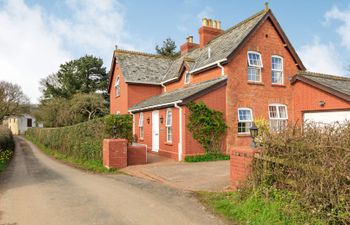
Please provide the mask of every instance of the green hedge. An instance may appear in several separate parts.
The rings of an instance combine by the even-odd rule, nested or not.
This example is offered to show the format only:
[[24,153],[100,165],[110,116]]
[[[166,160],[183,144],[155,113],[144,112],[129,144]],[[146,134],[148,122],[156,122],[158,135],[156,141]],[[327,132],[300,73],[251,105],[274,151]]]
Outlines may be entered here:
[[0,152],[2,151],[9,150],[13,151],[15,147],[15,144],[11,131],[7,128],[3,126],[0,126]]
[[132,140],[132,117],[128,115],[111,115],[104,117],[71,126],[56,128],[32,128],[27,131],[27,135],[30,139],[42,144],[49,149],[53,150],[72,158],[82,160],[87,160],[102,161],[102,143],[103,139],[113,137],[112,130],[114,124],[117,128],[117,132],[115,136],[117,138],[123,138],[128,139],[130,143]]

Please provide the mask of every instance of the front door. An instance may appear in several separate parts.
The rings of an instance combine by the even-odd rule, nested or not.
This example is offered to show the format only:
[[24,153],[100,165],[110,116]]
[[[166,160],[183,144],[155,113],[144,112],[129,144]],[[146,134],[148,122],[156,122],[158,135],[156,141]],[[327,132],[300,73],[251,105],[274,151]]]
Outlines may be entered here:
[[152,151],[157,152],[159,151],[159,111],[157,110],[152,112]]

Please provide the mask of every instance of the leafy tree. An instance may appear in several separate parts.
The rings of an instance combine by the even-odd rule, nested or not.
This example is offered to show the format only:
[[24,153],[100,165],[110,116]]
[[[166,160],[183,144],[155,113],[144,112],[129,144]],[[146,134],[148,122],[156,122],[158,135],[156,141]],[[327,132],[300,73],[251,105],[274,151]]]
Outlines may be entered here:
[[59,127],[71,125],[90,120],[94,118],[104,116],[108,111],[104,98],[101,94],[93,93],[85,94],[79,93],[72,96],[72,98],[68,100],[63,98],[55,98],[43,100],[37,109],[33,113],[37,120],[43,122],[45,127]]
[[70,102],[71,105],[71,109],[74,113],[82,116],[84,120],[90,120],[96,118],[94,117],[105,115],[108,111],[104,102],[102,95],[94,93],[89,93],[91,94],[78,94],[74,95]]
[[0,81],[0,121],[2,121],[3,120],[5,116],[14,115],[16,115],[28,112],[29,108],[29,99],[23,92],[20,86],[9,82],[4,81]]
[[163,46],[161,47],[160,48],[157,44],[155,48],[157,53],[161,55],[171,57],[175,57],[179,55],[180,53],[177,51],[176,50],[177,47],[175,43],[171,38],[167,38],[164,42],[163,40]]
[[103,67],[103,63],[102,59],[95,57],[91,55],[87,55],[78,59],[72,60],[61,65],[59,70],[57,73],[49,75],[47,78],[41,80],[40,84],[44,99],[60,98],[71,99],[75,93],[93,93],[98,92],[103,93],[104,97],[107,99],[108,76],[106,72],[106,68]]

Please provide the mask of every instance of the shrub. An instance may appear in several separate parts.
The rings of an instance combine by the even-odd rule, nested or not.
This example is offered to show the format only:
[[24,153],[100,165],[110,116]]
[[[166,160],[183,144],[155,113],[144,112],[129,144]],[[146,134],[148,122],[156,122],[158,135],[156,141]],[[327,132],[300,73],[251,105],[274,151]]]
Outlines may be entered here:
[[86,122],[71,126],[56,128],[32,128],[27,131],[27,136],[31,139],[42,144],[49,149],[53,150],[72,158],[82,160],[87,160],[102,161],[102,141],[106,138],[112,138],[112,127],[114,124],[117,128],[116,138],[125,138],[132,142],[132,118],[128,115],[110,115],[103,118],[100,118]]
[[214,161],[225,160],[229,160],[231,156],[218,153],[206,153],[208,154],[200,155],[190,156],[186,156],[185,159],[186,162],[201,162]]
[[264,186],[269,187],[274,187],[288,190],[296,194],[302,202],[305,208],[310,212],[327,220],[329,224],[350,224],[350,175],[350,124],[346,125],[335,124],[327,126],[320,127],[315,124],[308,124],[303,128],[296,126],[291,126],[278,133],[270,133],[267,129],[261,137],[261,143],[262,151],[259,156],[254,162],[254,171],[250,181],[250,187],[252,188]]
[[3,126],[0,126],[0,152],[2,151],[9,150],[13,151],[15,147],[15,144],[11,131],[7,128]]
[[223,143],[223,137],[226,131],[227,127],[222,113],[218,111],[210,109],[203,103],[193,103],[188,104],[187,106],[191,113],[189,121],[188,127],[192,134],[194,139],[196,139],[203,147],[207,153],[215,153],[220,151]]

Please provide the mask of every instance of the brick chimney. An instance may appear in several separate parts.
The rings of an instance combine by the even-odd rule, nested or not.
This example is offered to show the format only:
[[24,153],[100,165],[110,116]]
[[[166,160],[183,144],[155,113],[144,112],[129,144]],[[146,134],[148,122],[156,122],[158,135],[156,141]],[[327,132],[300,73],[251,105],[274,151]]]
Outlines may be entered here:
[[199,30],[200,42],[200,48],[203,48],[208,42],[224,32],[221,28],[221,22],[217,20],[207,19],[208,18],[203,18],[202,21],[202,26]]
[[180,46],[181,54],[182,55],[186,54],[187,52],[191,51],[191,50],[199,47],[199,44],[193,43],[193,36],[188,36],[186,39],[186,43],[184,43],[184,44]]

